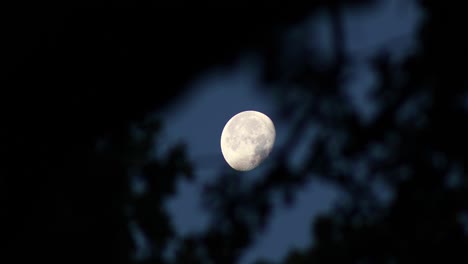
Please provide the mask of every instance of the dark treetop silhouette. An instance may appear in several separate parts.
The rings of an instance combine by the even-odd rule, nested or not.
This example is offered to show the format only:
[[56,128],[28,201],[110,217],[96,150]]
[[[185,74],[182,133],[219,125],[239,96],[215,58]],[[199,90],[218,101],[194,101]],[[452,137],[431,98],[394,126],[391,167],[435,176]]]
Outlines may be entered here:
[[[91,15],[68,11],[58,16],[35,16],[4,18],[11,26],[4,29],[8,49],[2,62],[2,84],[6,108],[3,129],[3,151],[9,159],[2,175],[1,190],[3,215],[2,235],[5,239],[1,263],[12,263],[30,260],[65,263],[98,261],[104,263],[124,263],[139,262],[130,258],[133,245],[127,225],[129,216],[136,219],[149,239],[152,255],[141,261],[147,263],[171,263],[161,257],[171,238],[179,242],[173,263],[235,263],[268,221],[273,206],[269,197],[275,193],[282,194],[286,203],[294,202],[295,189],[317,176],[340,187],[344,198],[329,214],[313,221],[311,233],[317,243],[307,251],[291,253],[283,263],[401,263],[430,260],[465,264],[468,260],[467,225],[468,185],[466,177],[468,124],[466,102],[467,73],[463,65],[467,58],[467,42],[455,29],[465,22],[455,6],[443,6],[440,1],[422,1],[427,16],[420,36],[421,48],[401,65],[392,64],[385,53],[378,55],[372,63],[381,80],[372,98],[381,105],[377,116],[370,123],[362,123],[340,90],[346,79],[347,55],[344,51],[340,8],[358,3],[332,1],[324,3],[317,1],[296,12],[274,11],[264,13],[224,10],[202,14],[171,10],[175,16],[110,13],[95,12]],[[204,68],[216,64],[228,64],[241,50],[255,49],[268,61],[264,81],[278,83],[276,92],[289,102],[292,84],[301,96],[294,106],[281,108],[285,119],[294,114],[302,115],[290,135],[290,139],[263,180],[251,186],[243,184],[242,179],[228,173],[205,189],[204,204],[214,216],[214,223],[204,235],[177,238],[161,203],[174,192],[174,183],[180,176],[195,177],[183,145],[174,146],[162,159],[148,159],[149,148],[154,145],[164,124],[144,118],[149,111],[157,111],[180,100],[187,94],[184,84]],[[288,26],[316,13],[319,7],[330,12],[336,42],[336,57],[334,63],[325,68],[303,61],[295,61],[294,72],[285,77],[278,53],[278,37]],[[285,158],[297,145],[302,128],[312,121],[320,128],[318,137],[299,170],[291,169]],[[148,183],[149,189],[143,196],[134,196],[128,189],[128,169],[138,170]],[[380,202],[372,185],[377,182],[383,183],[395,195],[389,204]],[[364,175],[354,175],[352,165],[361,161],[367,169]],[[137,140],[129,133],[131,123],[145,135]]]

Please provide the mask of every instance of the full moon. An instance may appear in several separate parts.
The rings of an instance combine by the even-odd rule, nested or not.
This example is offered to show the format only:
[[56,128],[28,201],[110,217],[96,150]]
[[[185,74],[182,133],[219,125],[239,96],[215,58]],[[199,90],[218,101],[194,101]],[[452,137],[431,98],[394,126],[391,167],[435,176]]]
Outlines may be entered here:
[[221,150],[225,160],[234,169],[240,171],[248,171],[255,168],[267,158],[271,151],[275,141],[276,134],[274,125],[270,118],[263,113],[249,110],[241,112],[233,116],[225,125],[221,135]]

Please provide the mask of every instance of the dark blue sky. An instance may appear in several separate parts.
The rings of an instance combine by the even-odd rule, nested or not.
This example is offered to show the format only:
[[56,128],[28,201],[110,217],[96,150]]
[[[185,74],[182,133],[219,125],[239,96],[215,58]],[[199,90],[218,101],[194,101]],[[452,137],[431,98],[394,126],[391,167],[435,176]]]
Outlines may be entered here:
[[[261,61],[253,54],[246,54],[231,68],[214,68],[201,75],[191,84],[198,92],[189,97],[182,103],[162,114],[165,120],[165,138],[166,146],[157,146],[164,148],[175,142],[184,141],[189,145],[188,151],[197,166],[197,181],[193,183],[182,181],[178,183],[178,195],[167,203],[167,208],[180,235],[201,231],[208,222],[207,215],[202,212],[200,207],[201,187],[203,183],[214,180],[220,170],[229,168],[222,156],[219,144],[221,132],[226,122],[236,113],[246,110],[256,110],[267,114],[275,123],[277,138],[273,151],[283,143],[288,130],[288,122],[280,121],[274,107],[273,95],[264,93],[258,89],[262,84],[259,80]],[[422,16],[413,1],[403,0],[386,0],[372,10],[345,12],[346,50],[357,61],[352,66],[353,78],[345,88],[351,99],[364,118],[371,118],[376,106],[366,98],[366,92],[370,90],[375,79],[366,64],[366,59],[380,49],[389,49],[396,58],[403,56],[414,43],[414,33],[417,29]],[[310,222],[316,214],[329,209],[339,196],[332,188],[320,182],[312,181],[299,193],[297,201],[292,208],[276,208],[271,222],[264,235],[260,236],[252,248],[244,257],[241,263],[250,263],[259,257],[276,260],[283,257],[292,247],[303,248],[314,242],[310,240]],[[294,33],[305,32],[310,36],[309,41],[320,44],[325,58],[330,51],[331,44],[328,18],[324,16],[312,19],[297,28],[291,30],[290,41],[294,41]],[[258,178],[263,167],[268,166],[268,160],[252,172],[243,173],[243,177],[254,180]],[[299,150],[291,156],[291,162],[301,154]],[[313,126],[308,135],[313,138]],[[295,53],[292,44],[289,54]]]

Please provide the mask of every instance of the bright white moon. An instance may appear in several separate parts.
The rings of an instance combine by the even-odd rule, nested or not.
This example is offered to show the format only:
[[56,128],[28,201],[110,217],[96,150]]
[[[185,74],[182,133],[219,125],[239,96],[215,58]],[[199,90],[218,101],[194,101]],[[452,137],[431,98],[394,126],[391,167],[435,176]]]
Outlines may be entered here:
[[227,163],[234,169],[240,171],[248,171],[254,169],[263,161],[267,158],[271,151],[275,141],[276,134],[274,125],[270,118],[264,114],[256,111],[243,111],[232,117],[226,124],[221,135],[221,151]]

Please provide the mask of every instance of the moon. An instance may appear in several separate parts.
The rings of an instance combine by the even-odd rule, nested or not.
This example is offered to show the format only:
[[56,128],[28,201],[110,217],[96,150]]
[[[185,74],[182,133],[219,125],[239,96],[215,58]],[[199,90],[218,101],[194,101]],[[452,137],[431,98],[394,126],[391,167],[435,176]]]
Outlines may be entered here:
[[239,113],[235,115],[227,122],[222,131],[220,144],[222,153],[229,166],[238,171],[248,171],[253,169],[260,165],[269,155],[274,145],[276,134],[274,125],[271,119],[266,115],[257,111],[248,110]]

